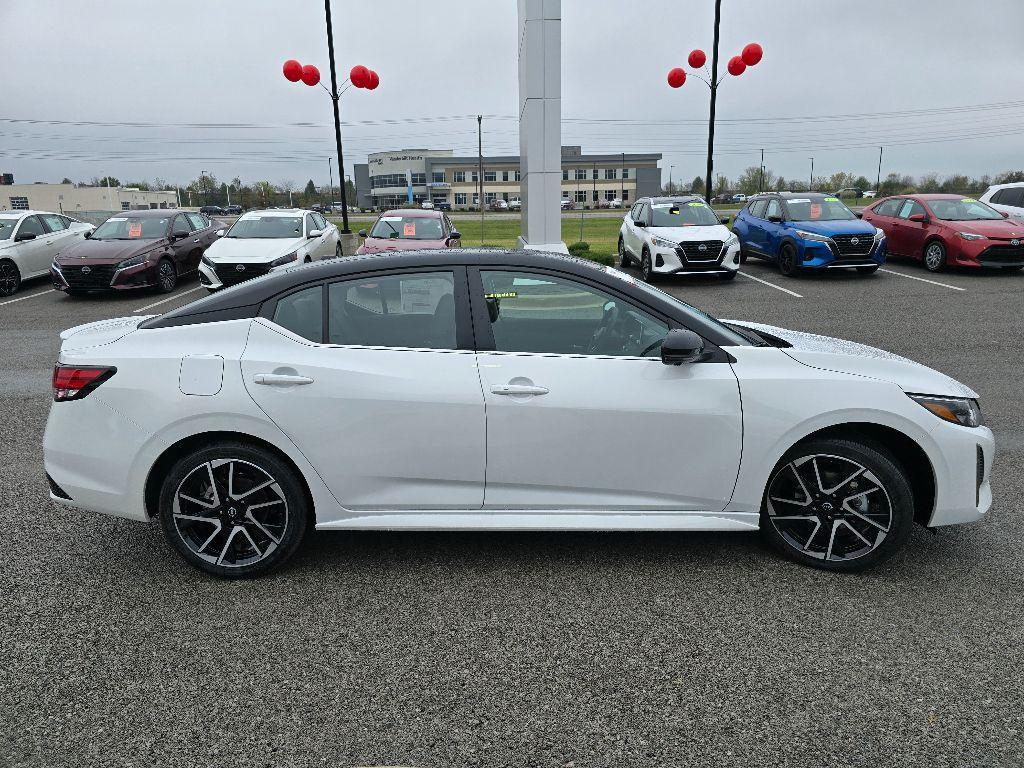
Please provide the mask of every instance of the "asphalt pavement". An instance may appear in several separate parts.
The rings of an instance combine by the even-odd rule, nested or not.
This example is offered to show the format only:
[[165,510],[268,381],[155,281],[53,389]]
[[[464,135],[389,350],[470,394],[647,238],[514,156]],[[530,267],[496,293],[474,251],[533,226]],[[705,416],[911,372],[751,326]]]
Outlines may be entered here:
[[[789,280],[761,263],[748,263],[733,282],[675,279],[666,289],[713,314],[833,335],[885,348],[940,369],[977,389],[997,441],[993,507],[983,524],[914,533],[905,550],[881,567],[858,576],[822,573],[779,559],[752,534],[314,533],[287,567],[268,578],[241,583],[217,581],[190,569],[165,545],[158,528],[52,505],[42,473],[41,437],[49,405],[49,380],[61,328],[108,317],[164,311],[202,295],[193,281],[168,300],[152,294],[75,299],[50,291],[45,281],[30,282],[13,298],[0,300],[0,619],[0,766],[666,766],[1019,766],[1024,761],[1022,573],[1024,562],[1024,274],[928,274],[918,265],[894,262],[872,277],[834,274]],[[623,457],[643,473],[643,456]]]

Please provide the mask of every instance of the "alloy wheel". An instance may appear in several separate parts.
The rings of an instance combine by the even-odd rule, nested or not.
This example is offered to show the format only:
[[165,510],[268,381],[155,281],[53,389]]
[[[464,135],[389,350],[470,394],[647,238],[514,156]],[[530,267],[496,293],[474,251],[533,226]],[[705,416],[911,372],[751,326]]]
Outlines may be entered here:
[[17,290],[20,284],[20,275],[18,269],[13,263],[7,262],[0,262],[0,296],[8,296],[14,294]]
[[786,544],[804,555],[826,561],[849,561],[863,557],[874,551],[885,541],[894,523],[892,502],[888,492],[877,475],[863,465],[849,458],[825,454],[813,454],[796,458],[780,468],[770,482],[767,497],[767,510],[770,523]]
[[251,462],[236,458],[225,458],[204,462],[188,473],[176,489],[172,504],[172,516],[175,528],[182,541],[195,556],[211,564],[226,568],[238,568],[255,564],[269,557],[281,544],[288,526],[289,506],[281,485],[269,472]]
[[165,260],[160,263],[158,272],[160,287],[165,292],[170,292],[176,286],[176,274],[173,266],[169,261]]
[[945,261],[945,251],[941,244],[934,242],[926,247],[924,260],[927,268],[931,271],[938,271],[943,268]]
[[629,266],[630,261],[625,248],[623,239],[620,236],[618,243],[618,248],[619,262],[621,267],[625,268]]
[[650,256],[645,253],[641,260],[641,275],[644,282],[650,283],[652,280],[652,268]]

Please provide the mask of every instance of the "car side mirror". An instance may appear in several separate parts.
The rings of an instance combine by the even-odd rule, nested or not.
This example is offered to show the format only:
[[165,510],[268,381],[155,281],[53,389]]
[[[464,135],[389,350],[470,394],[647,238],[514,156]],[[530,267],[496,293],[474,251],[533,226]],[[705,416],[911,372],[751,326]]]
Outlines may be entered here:
[[90,231],[88,231],[83,234],[84,239],[91,239],[93,233]]
[[189,233],[187,231],[179,230],[172,233],[171,238],[172,241],[176,241],[188,237]]
[[925,214],[916,213],[918,214],[913,214],[908,217],[908,220],[914,222],[923,223],[928,220]]
[[774,223],[781,223],[782,221],[782,217],[777,215],[772,215],[767,217],[767,220]]
[[222,237],[226,234],[224,229],[219,229],[215,233],[217,237]]
[[456,240],[460,240],[461,238],[461,233],[457,231],[453,230],[449,233],[449,239]]
[[361,238],[365,238],[369,235],[367,235],[367,231],[364,229],[362,229],[358,231],[358,236]]
[[854,212],[854,214],[858,219],[862,219],[863,217],[863,212]]
[[309,231],[307,238],[311,239],[319,237],[323,235],[323,230],[319,229],[314,229]]
[[645,228],[647,224],[643,221],[639,220],[634,220],[634,225],[641,228]]
[[24,232],[18,234],[15,238],[15,242],[34,240],[38,236],[34,233]]
[[1004,219],[1008,219],[1010,215],[1009,213],[1005,211],[1001,211],[1000,213]]
[[725,217],[720,217],[720,223],[724,225],[728,225],[730,218],[729,216],[723,216]]
[[702,357],[704,350],[704,341],[698,334],[688,329],[672,329],[668,333],[661,346],[661,359],[664,365],[677,365],[695,362]]

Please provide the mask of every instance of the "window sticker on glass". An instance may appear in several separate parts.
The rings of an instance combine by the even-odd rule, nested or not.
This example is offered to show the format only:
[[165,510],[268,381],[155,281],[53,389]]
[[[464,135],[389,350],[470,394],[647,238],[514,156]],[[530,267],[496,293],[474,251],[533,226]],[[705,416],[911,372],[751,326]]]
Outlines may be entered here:
[[517,298],[518,293],[514,291],[509,291],[505,292],[502,292],[485,294],[485,299],[496,299]]
[[978,202],[977,201],[976,199],[966,197],[961,199],[961,202],[968,203]]
[[402,221],[402,216],[381,216],[381,221],[389,222],[393,222]]
[[128,219],[124,217],[112,217],[108,219],[107,220],[107,221],[112,222],[118,222],[127,221]]
[[408,237],[415,237],[416,233],[416,227],[415,222],[407,222],[403,224],[403,236]]
[[442,278],[430,278],[418,277],[414,279],[401,280],[401,311],[405,314],[434,314],[442,297],[452,294],[452,283]]
[[700,202],[692,201],[687,204],[691,207],[706,207],[704,202]]
[[824,200],[826,202],[839,202],[839,198],[835,197],[825,197]]
[[128,228],[128,238],[140,238],[142,234],[142,221],[138,221],[130,224]]
[[809,199],[789,199],[787,202],[790,204],[804,204],[809,203],[812,201]]
[[822,208],[820,203],[812,203],[810,206],[810,217],[812,220],[819,219],[821,215]]

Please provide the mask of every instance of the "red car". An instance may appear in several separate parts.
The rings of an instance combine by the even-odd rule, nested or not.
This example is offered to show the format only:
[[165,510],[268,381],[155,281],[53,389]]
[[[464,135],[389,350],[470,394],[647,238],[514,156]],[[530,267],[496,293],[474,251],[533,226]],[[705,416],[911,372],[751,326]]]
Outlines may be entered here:
[[938,272],[949,266],[984,267],[1018,270],[1024,267],[1024,224],[1008,220],[1006,215],[973,198],[951,194],[918,194],[885,198],[864,209],[862,218],[885,232],[888,254],[922,260],[929,271]]
[[445,213],[436,210],[404,209],[383,212],[369,232],[360,229],[359,234],[365,240],[355,254],[369,254],[382,252],[427,249],[439,249],[461,246],[461,236]]

